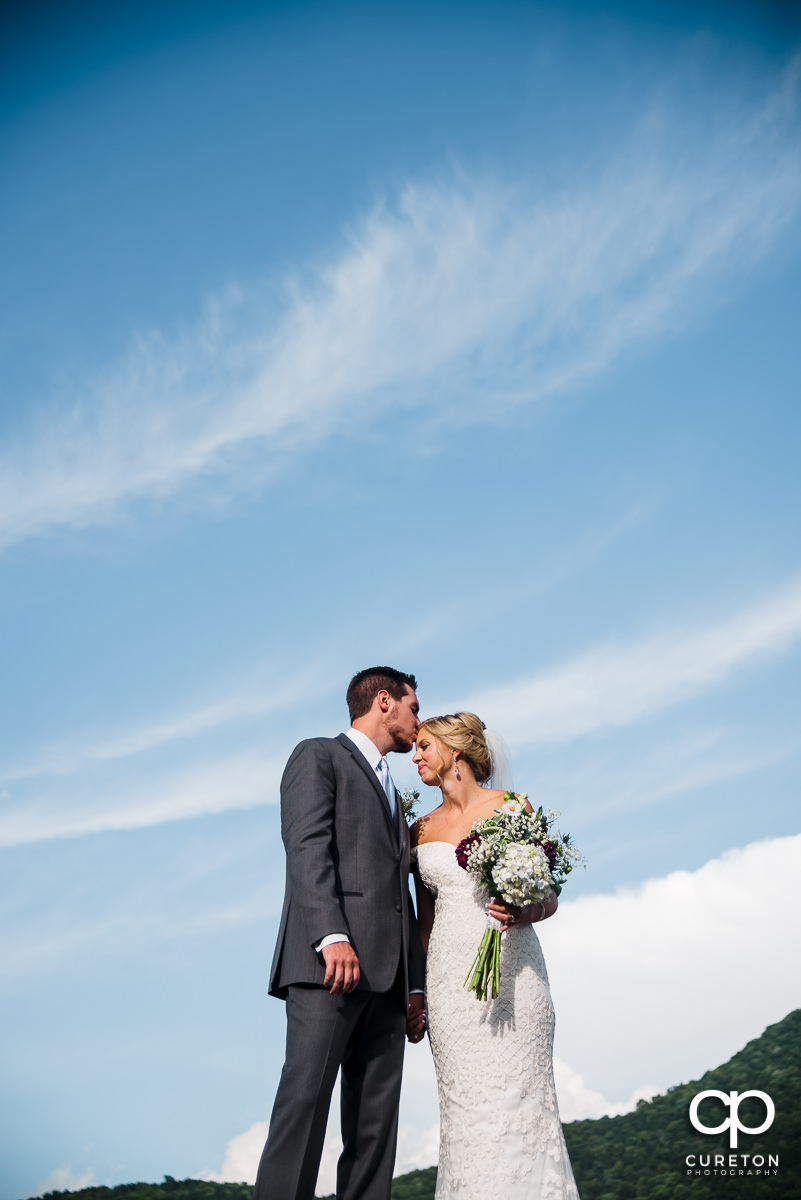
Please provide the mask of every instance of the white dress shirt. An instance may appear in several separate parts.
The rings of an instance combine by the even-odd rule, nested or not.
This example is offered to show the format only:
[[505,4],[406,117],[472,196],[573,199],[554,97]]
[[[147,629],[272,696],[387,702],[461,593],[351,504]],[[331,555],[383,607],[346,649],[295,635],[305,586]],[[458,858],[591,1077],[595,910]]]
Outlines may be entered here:
[[[369,737],[360,730],[351,727],[345,735],[354,743],[373,769],[380,786],[384,790],[380,766],[381,762],[384,757]],[[390,777],[390,792],[388,799],[393,819],[395,815],[395,807],[394,786]]]

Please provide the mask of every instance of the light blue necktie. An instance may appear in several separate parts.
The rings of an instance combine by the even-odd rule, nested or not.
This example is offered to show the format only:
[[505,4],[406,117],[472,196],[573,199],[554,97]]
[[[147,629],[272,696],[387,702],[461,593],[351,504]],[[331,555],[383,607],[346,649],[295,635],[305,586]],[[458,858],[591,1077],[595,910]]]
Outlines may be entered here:
[[382,756],[378,768],[378,774],[385,793],[388,800],[393,818],[395,813],[394,790],[390,775],[388,764],[386,757]]

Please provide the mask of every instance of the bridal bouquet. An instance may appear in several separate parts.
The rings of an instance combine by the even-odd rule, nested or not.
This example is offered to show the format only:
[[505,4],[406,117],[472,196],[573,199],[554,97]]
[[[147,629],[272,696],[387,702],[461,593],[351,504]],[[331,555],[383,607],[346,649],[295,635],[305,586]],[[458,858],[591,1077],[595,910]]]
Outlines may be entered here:
[[[520,907],[546,901],[551,891],[560,893],[564,881],[582,857],[571,844],[569,834],[562,834],[552,827],[558,814],[552,811],[545,815],[541,806],[536,812],[529,812],[526,806],[527,795],[506,792],[500,810],[487,819],[474,823],[470,833],[456,846],[456,856],[460,866],[474,876],[479,885],[487,888],[490,897]],[[488,915],[486,931],[464,985],[480,999],[497,998],[500,986],[500,924]]]

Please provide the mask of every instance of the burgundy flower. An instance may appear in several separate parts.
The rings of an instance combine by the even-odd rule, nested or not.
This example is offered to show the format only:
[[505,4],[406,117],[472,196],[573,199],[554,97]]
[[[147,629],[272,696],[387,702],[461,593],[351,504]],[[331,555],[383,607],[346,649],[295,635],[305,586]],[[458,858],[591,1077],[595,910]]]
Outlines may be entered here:
[[552,870],[557,859],[557,852],[553,845],[549,842],[545,842],[542,847]]
[[463,869],[468,870],[468,852],[473,845],[481,842],[481,837],[479,833],[472,833],[468,835],[456,846],[455,851],[458,863]]

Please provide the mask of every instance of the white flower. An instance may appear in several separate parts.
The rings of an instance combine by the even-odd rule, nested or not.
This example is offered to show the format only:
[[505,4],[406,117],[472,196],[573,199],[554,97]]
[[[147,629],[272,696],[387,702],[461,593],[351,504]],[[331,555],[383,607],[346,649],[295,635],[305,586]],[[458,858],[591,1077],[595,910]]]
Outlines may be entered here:
[[511,843],[498,859],[492,871],[492,878],[507,903],[522,906],[544,899],[550,891],[554,882],[551,875],[547,858],[541,847],[529,844]]

